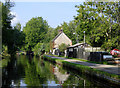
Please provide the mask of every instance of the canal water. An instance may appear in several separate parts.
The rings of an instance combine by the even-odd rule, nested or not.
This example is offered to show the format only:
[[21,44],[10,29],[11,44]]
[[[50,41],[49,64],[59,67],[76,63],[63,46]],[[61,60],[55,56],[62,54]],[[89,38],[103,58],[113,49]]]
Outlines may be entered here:
[[2,68],[2,87],[5,88],[9,87],[14,88],[32,88],[30,87],[39,88],[102,88],[100,87],[109,88],[114,88],[114,86],[113,86],[108,83],[104,83],[104,82],[88,76],[84,74],[80,73],[66,67],[64,67],[61,65],[46,61],[38,57],[30,57],[23,55],[19,56],[18,56],[10,58],[10,59],[6,67]]

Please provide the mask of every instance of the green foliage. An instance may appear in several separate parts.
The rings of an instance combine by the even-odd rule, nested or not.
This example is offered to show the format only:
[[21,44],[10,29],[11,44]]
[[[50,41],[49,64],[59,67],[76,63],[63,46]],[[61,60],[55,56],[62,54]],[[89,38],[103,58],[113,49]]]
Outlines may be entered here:
[[6,67],[8,64],[9,61],[10,63],[10,59],[7,57],[4,59],[0,60],[0,68]]
[[54,38],[56,34],[55,33],[55,29],[54,29],[50,27],[49,27],[47,31],[46,36],[44,40],[45,43],[50,43],[50,41]]
[[[77,37],[79,34],[76,32],[75,25],[74,21],[70,21],[69,23],[63,22],[64,23],[60,26],[62,27],[64,33],[72,40],[73,44],[77,43],[78,38]],[[72,33],[77,33],[75,35]]]
[[50,43],[44,43],[45,48],[45,52],[49,52],[50,50]]
[[69,45],[66,45],[65,43],[61,43],[63,44],[59,45],[59,48],[60,52],[64,53],[64,52],[67,48]]
[[6,58],[11,56],[8,54],[8,47],[4,45],[2,47],[2,51],[1,55],[2,53],[2,58]]
[[43,43],[38,43],[32,50],[34,51],[34,55],[41,55],[43,50],[44,50],[45,47]]
[[88,43],[93,46],[97,47],[101,47],[105,49],[106,50],[110,50],[112,48],[119,48],[120,46],[120,39],[119,41],[120,36],[120,32],[119,28],[120,30],[119,19],[120,21],[119,16],[120,12],[119,10],[120,6],[120,2],[84,2],[84,4],[79,6],[76,6],[78,14],[77,15],[75,18],[75,21],[77,26],[77,30],[81,35],[79,37],[82,42],[83,40],[83,31],[85,31],[86,39],[86,43]]
[[11,21],[14,17],[14,15],[11,15],[10,11],[12,11],[9,9],[12,9],[10,8],[14,6],[14,3],[12,3],[8,0],[5,0],[7,1],[3,4],[2,2],[2,43],[6,45],[10,44],[9,43],[9,41],[7,41],[11,38],[9,37],[13,34],[8,33],[10,32],[8,31],[12,31],[11,22]]
[[25,27],[23,29],[24,34],[25,32],[26,38],[25,36],[25,41],[27,45],[26,46],[27,51],[29,46],[30,47],[33,48],[36,44],[40,42],[43,43],[45,41],[47,30],[48,32],[48,25],[46,21],[42,19],[44,18],[40,17],[35,17],[37,18],[32,18],[31,20],[27,22]]
[[47,84],[47,80],[48,81],[47,79],[53,79],[55,80],[54,75],[51,70],[50,68],[52,65],[47,62],[45,62],[42,60],[38,58],[36,58],[34,57],[30,63],[27,61],[25,67],[25,79],[24,79],[26,84],[28,85],[26,86],[41,86],[43,84]]
[[[77,34],[78,36],[77,32],[75,35],[73,34],[76,30],[75,29],[75,25],[74,21],[70,21],[69,23],[64,22],[60,25],[62,26],[57,26],[54,31],[53,31],[55,35],[53,36],[56,36],[57,35],[59,30],[62,28],[64,33],[69,37],[67,38],[70,38],[71,39],[73,44],[77,43]],[[79,40],[79,39],[78,38],[78,40]]]
[[18,22],[14,28],[20,31],[21,31],[21,24],[19,23]]
[[[14,28],[12,28],[11,23],[11,21],[14,17],[15,16],[10,13],[11,11],[11,7],[15,6],[14,5],[14,3],[12,3],[8,0],[4,3],[1,3],[2,15],[2,23],[0,23],[2,28],[2,44],[7,46],[8,48],[8,53],[13,53],[17,50],[23,48],[25,48],[27,51],[31,47],[32,50],[38,43],[44,43],[45,47],[44,49],[48,52],[50,50],[51,46],[51,41],[58,33],[58,29],[59,31],[62,27],[64,33],[71,39],[73,44],[75,44],[78,42],[83,42],[84,36],[83,30],[85,33],[86,43],[89,43],[91,46],[96,47],[101,47],[106,50],[110,51],[112,47],[113,48],[120,48],[120,21],[119,16],[120,12],[119,10],[120,6],[120,2],[84,2],[83,5],[75,6],[77,9],[77,16],[74,16],[74,20],[69,22],[69,23],[64,22],[60,25],[62,26],[57,26],[55,29],[48,26],[48,23],[41,17],[35,17],[31,19],[27,22],[25,27],[24,27],[22,32],[21,30],[21,24],[19,23],[18,22]],[[62,53],[63,51],[65,49],[62,49]],[[24,46],[26,47],[21,47]]]
[[[13,2],[10,2],[10,0],[6,0],[6,2],[4,3],[2,3],[2,44],[6,46],[7,48],[8,46],[8,52],[6,52],[12,55],[15,54],[16,51],[19,47],[20,49],[23,44],[24,46],[24,35],[22,31],[20,31],[21,27],[21,24],[19,23],[13,28],[11,25],[11,21],[15,16],[10,13],[11,12],[11,8],[15,5],[14,4]],[[0,3],[1,5],[1,1]]]
[[17,48],[18,50],[18,48],[21,49],[22,47],[23,45],[24,47],[25,39],[25,33],[24,35],[23,31],[19,31],[21,30],[21,24],[19,23],[15,25],[17,26],[14,27],[13,36],[14,44]]
[[11,9],[14,5],[14,3],[13,3],[8,0],[5,1],[7,2],[3,3],[2,4],[2,44],[8,47],[8,53],[10,54],[14,54],[16,50],[16,45],[14,40],[16,39],[14,39],[15,35],[15,31],[12,27],[11,25],[11,21],[14,17],[15,16],[10,13],[11,11]]

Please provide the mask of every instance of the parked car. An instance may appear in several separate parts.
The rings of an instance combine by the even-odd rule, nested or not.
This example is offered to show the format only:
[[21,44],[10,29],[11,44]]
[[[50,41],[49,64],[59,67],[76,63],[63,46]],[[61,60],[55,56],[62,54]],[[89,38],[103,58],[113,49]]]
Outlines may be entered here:
[[113,56],[109,54],[107,55],[103,55],[103,60],[112,60],[113,58]]
[[114,58],[116,64],[120,64],[120,58]]
[[110,51],[110,54],[117,57],[120,57],[120,50],[118,49],[114,49]]

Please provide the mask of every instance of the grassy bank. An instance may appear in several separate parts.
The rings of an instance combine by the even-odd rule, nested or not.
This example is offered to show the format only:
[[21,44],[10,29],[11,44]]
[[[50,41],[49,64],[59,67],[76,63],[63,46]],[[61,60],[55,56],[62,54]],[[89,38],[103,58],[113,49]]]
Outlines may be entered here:
[[99,64],[111,65],[115,65],[117,64],[108,63],[107,61],[99,62],[91,61],[84,59],[79,58],[81,59],[69,57],[67,57],[55,55],[51,55],[53,56],[66,58],[71,59],[73,59],[86,62],[92,63]]
[[98,64],[111,65],[117,65],[115,64],[109,63],[106,61],[99,62],[91,61],[84,59],[73,58],[69,58],[69,59],[73,59],[86,62]]
[[69,68],[72,68],[73,69],[81,72],[87,74],[91,76],[95,76],[96,77],[107,81],[111,83],[119,85],[120,83],[120,75],[117,75],[109,73],[95,69],[94,69],[90,67],[78,64],[73,63],[58,59],[45,56],[44,57],[43,55],[44,59],[54,62],[58,63],[62,63],[64,67],[65,66]]

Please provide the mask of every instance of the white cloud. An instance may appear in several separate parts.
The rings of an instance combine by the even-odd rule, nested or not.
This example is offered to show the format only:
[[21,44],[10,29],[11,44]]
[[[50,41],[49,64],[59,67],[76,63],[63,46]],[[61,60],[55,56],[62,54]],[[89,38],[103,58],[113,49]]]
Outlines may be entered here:
[[12,26],[17,25],[15,24],[19,22],[19,18],[17,14],[15,13],[17,12],[11,12],[9,13],[15,16],[11,21],[11,24]]

